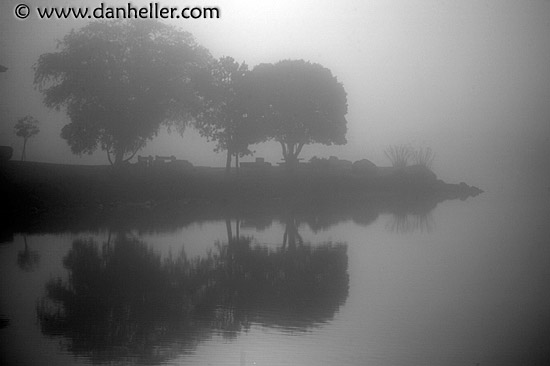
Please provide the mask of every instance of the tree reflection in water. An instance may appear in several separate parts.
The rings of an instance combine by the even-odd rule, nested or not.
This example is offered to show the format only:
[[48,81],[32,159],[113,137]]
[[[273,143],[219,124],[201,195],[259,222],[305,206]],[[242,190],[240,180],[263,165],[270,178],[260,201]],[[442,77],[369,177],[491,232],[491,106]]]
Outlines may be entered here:
[[143,242],[119,233],[114,242],[100,245],[94,240],[76,240],[62,262],[69,275],[67,280],[53,279],[46,286],[46,295],[36,308],[43,334],[66,337],[68,351],[74,354],[87,356],[98,362],[133,358],[150,363],[159,363],[193,349],[197,343],[215,332],[231,337],[246,329],[253,323],[293,330],[303,330],[329,321],[348,296],[347,245],[340,243],[333,243],[290,245],[272,250],[260,245],[252,245],[252,238],[234,237],[228,229],[228,243],[217,243],[216,249],[203,258],[187,258],[185,253],[163,259]]
[[17,258],[17,263],[20,268],[25,271],[30,272],[37,268],[40,262],[40,256],[37,251],[29,249],[27,237],[24,233],[23,237],[24,241],[24,250],[19,251]]
[[420,214],[422,213],[414,214],[409,214],[405,213],[403,214],[392,214],[389,222],[387,223],[386,228],[391,232],[407,234],[407,233],[420,232],[422,233],[425,232],[429,233],[433,231],[434,225],[434,221],[432,216],[430,213]]
[[416,232],[432,232],[435,225],[432,214],[433,209],[437,206],[437,201],[418,199],[408,199],[393,205],[390,212],[391,216],[390,219],[386,225],[386,229],[392,232],[406,234]]

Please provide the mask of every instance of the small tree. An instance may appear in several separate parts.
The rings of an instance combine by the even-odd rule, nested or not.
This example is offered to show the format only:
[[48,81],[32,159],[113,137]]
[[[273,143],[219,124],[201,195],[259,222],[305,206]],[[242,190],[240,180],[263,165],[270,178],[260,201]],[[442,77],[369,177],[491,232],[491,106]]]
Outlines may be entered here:
[[21,158],[22,162],[26,160],[26,147],[28,139],[39,133],[38,123],[40,122],[33,117],[29,115],[19,119],[15,125],[16,136],[23,138],[23,146]]

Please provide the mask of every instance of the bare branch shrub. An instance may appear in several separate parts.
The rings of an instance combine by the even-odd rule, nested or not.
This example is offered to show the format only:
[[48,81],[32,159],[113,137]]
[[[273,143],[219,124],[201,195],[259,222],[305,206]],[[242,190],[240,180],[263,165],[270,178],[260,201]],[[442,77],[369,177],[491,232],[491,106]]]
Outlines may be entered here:
[[423,166],[431,170],[432,165],[435,157],[435,154],[430,147],[426,148],[427,149],[421,148],[417,149],[412,155],[412,158],[415,164]]
[[407,166],[409,162],[409,160],[413,155],[413,151],[409,146],[405,145],[392,145],[384,150],[384,153],[391,163],[393,167],[398,168],[403,168]]

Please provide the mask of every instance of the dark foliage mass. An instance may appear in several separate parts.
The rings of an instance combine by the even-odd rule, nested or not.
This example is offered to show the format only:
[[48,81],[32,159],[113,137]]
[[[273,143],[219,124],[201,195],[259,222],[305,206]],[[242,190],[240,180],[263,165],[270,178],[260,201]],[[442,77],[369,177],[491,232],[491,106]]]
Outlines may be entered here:
[[249,71],[245,63],[238,64],[231,56],[213,60],[208,50],[197,44],[191,34],[156,21],[128,21],[93,22],[78,31],[72,31],[59,43],[60,51],[41,55],[35,67],[35,84],[43,94],[45,106],[58,109],[65,107],[71,122],[63,127],[61,134],[76,154],[91,153],[100,148],[105,151],[110,162],[118,165],[132,156],[157,134],[162,124],[176,124],[181,133],[188,122],[193,122],[203,136],[217,142],[216,151],[227,151],[227,170],[234,155],[238,168],[238,157],[251,153],[249,145],[269,140],[277,141],[282,145],[284,159],[289,167],[295,166],[303,146],[311,143],[344,144],[346,131],[347,96],[343,86],[329,70],[317,64],[299,60],[287,60],[272,64],[262,64]]
[[113,153],[115,164],[121,163],[127,155],[132,155],[157,133],[161,124],[170,121],[187,122],[202,109],[201,89],[208,78],[208,67],[211,57],[208,51],[196,43],[191,34],[159,22],[139,20],[135,21],[120,21],[94,22],[77,31],[72,31],[59,43],[60,51],[41,55],[35,67],[35,83],[44,95],[44,103],[51,108],[66,108],[70,123],[63,128],[61,134],[75,154],[92,153],[99,147],[106,151],[110,160]]
[[302,329],[329,320],[348,297],[347,250],[344,244],[325,243],[316,246],[306,245],[293,246],[271,250],[261,246],[252,246],[250,238],[230,237],[228,242],[218,244],[216,251],[203,258],[189,259],[183,254],[163,260],[144,243],[121,234],[113,241],[100,245],[92,240],[75,240],[63,263],[69,274],[68,280],[54,279],[47,284],[47,295],[40,303],[37,310],[42,330],[45,334],[66,337],[70,352],[91,357],[95,361],[112,361],[134,356],[142,362],[160,362],[193,348],[196,343],[216,330],[230,337],[254,322],[266,325]]
[[318,64],[308,62],[301,60],[286,60],[273,64],[261,64],[253,69],[252,78],[255,102],[251,113],[267,125],[267,136],[281,144],[284,161],[290,166],[296,165],[302,146],[313,143],[319,143],[327,145],[346,143],[346,133],[347,95],[343,86],[332,74],[330,70]]
[[245,63],[240,64],[230,57],[223,57],[213,62],[211,71],[212,77],[207,100],[207,104],[196,120],[196,126],[202,135],[217,143],[216,151],[227,151],[226,171],[229,171],[233,155],[235,158],[236,166],[238,169],[238,158],[252,153],[248,145],[261,142],[267,139],[265,128],[259,119],[253,119],[250,110],[251,97],[254,92],[249,81],[250,77],[250,71]]
[[282,167],[260,172],[242,170],[240,175],[227,178],[222,169],[200,168],[191,171],[164,166],[144,168],[136,164],[120,170],[114,170],[107,166],[75,166],[35,163],[10,162],[0,169],[0,192],[5,199],[0,209],[6,219],[3,232],[9,237],[11,230],[33,231],[68,230],[85,222],[104,227],[123,228],[128,226],[145,228],[176,227],[197,219],[219,219],[239,211],[241,207],[251,211],[250,217],[262,218],[256,210],[273,212],[279,210],[289,202],[293,207],[314,207],[312,211],[319,214],[328,211],[341,213],[344,220],[356,215],[359,222],[368,222],[372,216],[394,202],[416,200],[434,203],[454,199],[464,200],[482,193],[480,189],[463,183],[449,184],[437,179],[435,174],[423,166],[416,165],[375,175],[319,171],[315,169],[298,171],[289,176]]

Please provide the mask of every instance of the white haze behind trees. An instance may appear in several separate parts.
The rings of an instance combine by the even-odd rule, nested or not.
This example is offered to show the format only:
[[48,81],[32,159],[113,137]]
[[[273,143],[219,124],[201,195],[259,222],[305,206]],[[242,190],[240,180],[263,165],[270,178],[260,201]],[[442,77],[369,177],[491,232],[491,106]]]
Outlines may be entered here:
[[[383,152],[388,145],[410,144],[416,147],[431,147],[436,154],[433,169],[443,179],[450,182],[465,181],[485,189],[505,185],[510,181],[544,187],[549,186],[550,151],[550,1],[540,0],[467,0],[463,1],[417,0],[375,1],[353,0],[334,1],[322,0],[303,1],[293,0],[219,0],[199,5],[220,6],[222,19],[202,20],[172,20],[168,22],[189,32],[216,57],[231,56],[238,62],[246,62],[251,68],[261,63],[273,63],[285,59],[302,59],[325,66],[342,82],[348,95],[348,143],[343,146],[308,145],[302,150],[301,158],[336,156],[351,160],[367,158],[379,165],[390,165]],[[0,145],[12,145],[15,159],[21,154],[21,146],[12,127],[21,116],[32,115],[41,121],[41,132],[28,147],[27,160],[77,164],[108,164],[103,153],[80,157],[72,154],[66,142],[60,138],[61,128],[69,122],[65,113],[48,110],[42,103],[42,97],[33,86],[33,65],[41,54],[55,51],[57,40],[61,39],[73,28],[81,28],[88,21],[70,20],[41,20],[32,15],[25,21],[14,18],[13,9],[20,1],[4,0],[0,5],[0,64],[10,68],[0,75]],[[215,146],[189,128],[183,135],[162,133],[138,154],[145,155],[171,155],[191,161],[194,165],[225,166],[225,154],[213,152]],[[260,156],[273,163],[281,161],[280,146],[274,142],[250,147]],[[28,6],[98,6],[101,1],[34,1],[27,1]],[[161,1],[162,6],[183,6],[181,1]],[[126,5],[128,1],[108,1],[109,5]],[[149,2],[135,0],[136,7]]]

